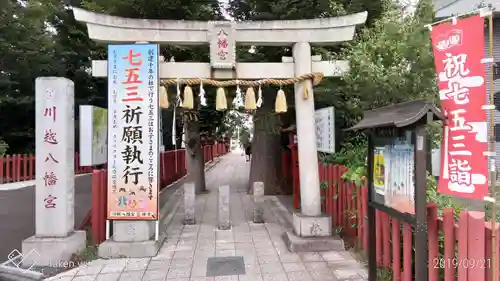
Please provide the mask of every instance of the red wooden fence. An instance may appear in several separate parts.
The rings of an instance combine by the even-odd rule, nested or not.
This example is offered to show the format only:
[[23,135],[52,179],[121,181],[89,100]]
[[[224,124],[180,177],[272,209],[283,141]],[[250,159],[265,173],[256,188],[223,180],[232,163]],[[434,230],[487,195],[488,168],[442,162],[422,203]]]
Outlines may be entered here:
[[[376,251],[377,263],[380,268],[392,271],[393,281],[413,281],[413,235],[414,231],[410,225],[392,218],[385,213],[377,211],[376,216],[376,232],[368,233],[366,220],[367,214],[367,186],[357,187],[353,184],[340,178],[346,170],[344,166],[332,165],[324,165],[320,163],[320,178],[322,182],[322,194],[323,198],[322,207],[324,212],[331,215],[333,227],[341,231],[344,237],[359,249],[367,249],[368,235],[377,235]],[[449,281],[455,280],[462,281],[487,281],[492,280],[493,266],[491,259],[491,224],[485,221],[483,212],[462,211],[457,219],[453,209],[444,209],[442,217],[438,217],[438,207],[433,203],[428,203],[428,225],[429,281],[436,281],[440,280]],[[496,254],[496,262],[499,263],[500,241],[497,235]],[[497,281],[500,275],[497,271]]]
[[[24,154],[18,154],[12,155],[0,156],[0,184],[30,180],[35,180],[35,170],[36,164],[35,159],[35,155],[31,154],[30,155]],[[75,154],[75,174],[91,173],[94,167],[86,166],[80,166],[79,158],[79,154],[77,151]]]
[[[107,186],[107,170],[94,170],[92,176],[92,206],[90,211],[90,215],[85,218],[91,223],[92,239],[95,244],[99,244],[105,241],[106,218]],[[181,149],[179,150],[169,151],[161,153],[160,162],[160,185],[162,189],[185,176],[187,172],[186,169],[186,156],[185,149]],[[204,158],[206,163],[213,161],[217,157],[221,156],[229,152],[226,145],[223,143],[204,146]]]

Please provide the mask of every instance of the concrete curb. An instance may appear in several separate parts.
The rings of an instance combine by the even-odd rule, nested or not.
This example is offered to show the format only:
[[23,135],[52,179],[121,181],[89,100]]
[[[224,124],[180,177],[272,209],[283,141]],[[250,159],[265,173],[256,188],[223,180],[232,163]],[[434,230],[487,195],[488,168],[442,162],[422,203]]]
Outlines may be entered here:
[[[220,162],[220,157],[223,157],[221,156],[214,159],[213,162],[205,163],[205,172],[206,172],[210,170],[217,164]],[[164,191],[169,187],[174,185],[183,180],[188,176],[186,175],[185,175],[180,178],[172,183],[164,187],[160,192],[160,194]]]
[[271,211],[275,214],[279,222],[282,226],[288,230],[293,231],[293,224],[292,215],[290,211],[283,205],[279,199],[275,196],[269,195],[271,196],[265,196],[269,199],[265,201],[271,206],[269,206]]
[[[26,181],[20,181],[16,182],[4,183],[0,184],[0,191],[6,191],[17,190],[29,187],[35,187],[36,185],[36,180],[30,180]],[[80,177],[92,175],[92,173],[85,173],[83,174],[79,174],[75,175],[75,179]]]
[[12,266],[7,266],[1,263],[0,268],[0,278],[6,278],[6,280],[13,281],[24,281],[39,280],[43,280],[44,278],[44,274],[40,272],[20,268]]
[[174,194],[166,203],[164,207],[160,210],[160,216],[165,218],[160,222],[160,230],[161,232],[159,236],[159,242],[160,240],[162,245],[163,243],[167,237],[167,229],[168,227],[171,223],[172,222],[175,215],[182,202],[181,198],[182,196],[182,189],[178,189]]

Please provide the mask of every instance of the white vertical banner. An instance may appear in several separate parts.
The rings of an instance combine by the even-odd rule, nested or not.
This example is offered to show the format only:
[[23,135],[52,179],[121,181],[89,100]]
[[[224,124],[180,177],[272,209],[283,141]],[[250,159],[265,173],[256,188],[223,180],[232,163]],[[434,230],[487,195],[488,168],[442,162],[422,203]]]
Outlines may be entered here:
[[66,78],[54,77],[42,77],[36,79],[36,192],[36,237],[65,237],[74,230],[74,192],[75,184],[74,113],[74,83]]
[[335,122],[334,107],[327,107],[315,111],[316,134],[317,148],[318,151],[328,153],[335,153]]
[[79,162],[80,166],[91,166],[103,164],[107,162],[107,109],[89,105],[80,105],[79,110],[79,143],[80,147],[79,152]]

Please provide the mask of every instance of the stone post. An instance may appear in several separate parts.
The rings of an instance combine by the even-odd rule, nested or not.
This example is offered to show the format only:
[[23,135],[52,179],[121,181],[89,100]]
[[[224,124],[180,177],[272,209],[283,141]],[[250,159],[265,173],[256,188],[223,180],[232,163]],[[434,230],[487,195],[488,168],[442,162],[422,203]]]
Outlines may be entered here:
[[86,231],[74,231],[74,222],[75,166],[74,129],[74,83],[66,78],[56,77],[41,77],[36,79],[36,111],[35,115],[36,123],[36,150],[35,227],[35,235],[24,240],[22,244],[23,266],[49,266],[70,260],[72,255],[84,249],[86,245]]
[[184,211],[185,213],[184,224],[188,225],[192,225],[195,224],[195,187],[194,183],[190,182],[184,184]]
[[218,229],[221,230],[228,230],[231,228],[230,215],[230,188],[228,185],[224,185],[219,187],[218,200]]
[[264,198],[264,183],[262,182],[254,182],[253,185],[253,195],[254,203],[253,218],[253,222],[256,223],[263,223],[264,221],[263,214],[264,216],[264,210],[263,206]]
[[[295,84],[295,99],[296,121],[298,143],[299,173],[300,180],[301,210],[302,214],[309,216],[316,216],[321,215],[320,189],[315,125],[315,117],[314,98],[312,86],[310,79],[299,83]],[[295,75],[297,77],[304,74],[311,73],[312,69],[311,48],[309,43],[305,42],[294,43],[293,52]],[[309,92],[309,98],[304,100],[303,96],[306,87]]]

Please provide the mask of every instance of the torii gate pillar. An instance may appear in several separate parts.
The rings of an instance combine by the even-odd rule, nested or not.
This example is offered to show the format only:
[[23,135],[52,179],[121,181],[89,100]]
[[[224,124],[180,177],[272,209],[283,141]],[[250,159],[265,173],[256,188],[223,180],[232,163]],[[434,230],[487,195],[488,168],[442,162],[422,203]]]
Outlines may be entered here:
[[[160,78],[167,79],[211,78],[216,79],[261,79],[266,78],[283,79],[296,77],[310,72],[323,72],[326,77],[339,76],[349,68],[347,61],[323,61],[317,56],[311,56],[311,45],[333,45],[352,40],[356,26],[364,24],[367,17],[366,12],[333,18],[287,21],[231,22],[227,21],[215,22],[160,20],[150,20],[123,18],[94,13],[74,8],[74,13],[76,20],[87,24],[89,37],[96,41],[107,43],[133,43],[139,41],[168,45],[210,45],[211,63],[181,62],[163,62],[160,66]],[[303,81],[295,85],[295,101],[299,158],[300,165],[299,169],[301,192],[301,212],[293,215],[295,234],[287,233],[285,237],[291,251],[320,251],[333,245],[328,241],[313,240],[306,242],[297,240],[297,235],[305,239],[332,236],[331,218],[321,215],[321,202],[316,140],[314,112],[314,101],[311,81]],[[259,46],[288,46],[293,48],[293,59],[284,57],[282,63],[236,63],[236,45]],[[107,61],[93,61],[93,76],[106,77]],[[229,45],[222,49],[217,44],[222,35]],[[309,99],[303,99],[305,86],[309,92]]]
[[[315,111],[312,85],[310,80],[305,80],[295,85],[295,100],[296,124],[298,143],[299,173],[300,177],[301,213],[307,216],[321,216],[321,205],[318,162],[317,157],[317,151],[315,126],[310,125],[315,123]],[[311,72],[311,48],[309,42],[299,42],[294,44],[293,48],[294,68],[296,77]],[[307,89],[311,96],[307,99],[303,99],[303,93]]]

